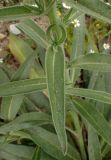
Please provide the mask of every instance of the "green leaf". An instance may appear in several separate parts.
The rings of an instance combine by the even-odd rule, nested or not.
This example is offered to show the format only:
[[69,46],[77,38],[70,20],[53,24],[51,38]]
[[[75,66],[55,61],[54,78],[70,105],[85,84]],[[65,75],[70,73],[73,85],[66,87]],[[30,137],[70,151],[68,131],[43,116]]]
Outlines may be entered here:
[[13,120],[15,117],[17,113],[20,108],[21,105],[23,101],[24,96],[22,95],[17,96],[5,97],[2,99],[1,110],[1,117],[5,120]]
[[[23,101],[24,97],[23,95],[20,95],[18,96],[5,97],[2,99],[1,110],[1,115],[3,119],[8,120],[13,120],[15,117],[20,108]],[[30,72],[32,64],[34,63],[35,58],[35,54],[31,55],[26,59],[26,60],[23,65],[20,66],[20,67],[15,73],[11,79],[11,81],[15,81],[20,79],[24,79],[27,78]]]
[[[10,159],[13,160],[21,160],[21,158],[21,157],[18,157],[9,153],[2,151],[0,151],[0,157],[1,159],[10,160]],[[23,157],[22,160],[26,160],[27,159],[23,159]]]
[[15,119],[14,121],[17,123],[27,122],[32,121],[45,122],[50,122],[50,124],[52,120],[50,115],[47,114],[42,112],[32,112],[28,113],[24,113]]
[[54,158],[45,152],[41,151],[41,159],[39,160],[58,160]]
[[86,1],[82,0],[64,0],[65,3],[69,5],[73,6],[77,9],[81,11],[82,11],[82,12],[97,18],[107,22],[110,23],[111,23],[111,6],[106,4],[104,4],[106,3],[99,0],[92,0],[94,1],[90,0],[84,0]]
[[[88,125],[88,150],[89,160],[102,160],[101,145],[100,140],[99,142],[99,137],[97,133],[89,123]],[[90,89],[98,89],[96,90],[101,89],[103,91],[105,90],[104,75],[103,73],[98,73],[97,71],[93,71],[89,82],[88,87]],[[106,105],[102,103],[102,104],[98,102],[95,103],[95,102],[91,100],[92,101],[88,101],[91,103],[96,105],[95,106],[99,112],[100,111],[102,113],[103,113],[102,110],[104,110],[104,105]]]
[[[38,107],[42,109],[43,107],[47,110],[50,110],[50,105],[48,97],[42,92],[38,92],[36,93],[32,93],[27,95],[28,99],[32,102],[37,106],[40,106]],[[31,106],[27,103],[25,104],[29,105],[29,109],[30,107]],[[27,102],[28,102],[28,101],[27,100]]]
[[34,52],[33,54],[29,55],[26,59],[25,61],[13,75],[11,79],[11,81],[16,81],[21,79],[21,80],[25,79],[29,77],[29,74],[31,70],[31,68],[35,60],[36,55],[35,54]]
[[58,138],[60,142],[62,150],[65,153],[67,150],[67,140],[65,128],[65,114],[64,93],[64,67],[65,69],[64,62],[64,53],[61,47],[55,48],[54,49],[51,45],[47,50],[46,55],[46,71],[47,81],[47,85],[49,96],[50,103],[51,107],[52,117],[56,132],[57,132]]
[[101,151],[100,144],[98,136],[96,132],[92,127],[92,126],[89,125],[88,128],[88,134],[89,132],[88,137],[88,150],[89,160],[102,160]]
[[85,148],[84,139],[82,131],[82,128],[80,122],[79,116],[76,111],[75,113],[72,109],[70,112],[70,115],[69,115],[71,118],[73,122],[74,127],[74,131],[71,129],[68,130],[68,131],[76,134],[77,135],[76,140],[77,145],[79,148],[80,153],[81,157],[82,160],[87,160],[87,158]]
[[29,16],[33,16],[39,14],[39,12],[38,12],[36,7],[31,6],[27,5],[19,5],[21,6],[16,6],[6,7],[0,8],[0,20],[3,20],[1,21],[6,20],[13,20],[23,18]]
[[42,128],[38,127],[33,127],[32,129],[28,130],[28,132],[32,138],[35,144],[36,144],[41,147],[44,151],[53,157],[59,160],[80,160],[80,157],[76,149],[72,147],[72,146],[68,144],[68,150],[66,156],[64,156],[61,150],[61,147],[58,140],[57,136],[55,134],[48,131]]
[[5,83],[9,81],[9,78],[5,71],[1,68],[0,69],[0,76],[1,74],[0,79],[0,84]]
[[66,12],[63,18],[63,23],[67,25],[68,25],[76,18],[77,18],[82,15],[82,12],[78,11],[77,12],[75,8],[72,8]]
[[41,158],[40,159],[41,154],[40,156],[41,152],[41,150],[38,146],[38,149],[37,147],[32,158],[32,160],[40,160]]
[[102,72],[111,72],[111,56],[106,54],[87,54],[86,56],[82,56],[77,59],[73,61],[72,61],[71,65],[76,68],[90,70],[94,71],[94,70]]
[[21,145],[7,144],[3,144],[1,145],[0,146],[0,153],[1,151],[0,155],[4,152],[9,153],[7,154],[23,159],[21,158],[25,158],[29,160],[30,159],[31,159],[34,152],[34,148],[32,147]]
[[24,40],[17,37],[13,35],[10,35],[9,40],[9,48],[11,51],[11,52],[15,58],[19,61],[20,64],[25,62],[26,59],[29,55],[33,53],[33,51],[31,47],[29,47],[31,46],[27,44]]
[[40,112],[32,112],[28,113],[24,113],[11,122],[8,123],[1,126],[0,129],[0,133],[2,134],[6,134],[8,132],[12,132],[21,130],[26,128],[30,128],[34,125],[39,125],[52,123],[51,117],[47,114]]
[[73,99],[74,106],[73,104],[73,109],[76,109],[87,121],[98,133],[101,137],[102,136],[105,141],[110,145],[111,145],[111,128],[110,126],[104,117],[94,106],[89,103],[84,101],[84,100],[76,98]]
[[69,95],[77,96],[84,97],[90,99],[91,99],[105,103],[110,104],[111,104],[111,94],[103,91],[94,90],[90,89],[75,88],[69,88],[66,90],[66,94]]
[[[9,47],[11,51],[11,52],[16,59],[17,59],[20,64],[23,64],[28,57],[33,54],[34,54],[34,51],[33,50],[28,43],[27,44],[24,40],[17,37],[13,35],[10,35],[9,40]],[[37,70],[35,70],[34,65],[30,72],[30,78],[38,78],[39,76]]]
[[27,19],[17,25],[18,28],[20,29],[27,35],[32,39],[38,44],[42,47],[45,48],[49,45],[48,44],[46,40],[46,36],[45,31],[40,28],[37,24],[37,22],[36,24],[33,20],[29,19]]
[[[85,15],[83,14],[81,14],[78,19],[80,24],[80,27],[78,27],[74,28],[73,35],[72,50],[72,52],[70,60],[72,61],[79,57],[79,56],[84,54],[84,48],[85,32]],[[75,68],[72,68],[71,71],[72,71],[71,74],[71,79],[74,84],[78,78],[80,74],[80,70],[75,70]]]
[[7,96],[16,95],[23,94],[27,94],[29,93],[41,91],[41,90],[46,89],[46,78],[37,78],[39,79],[35,79],[29,80],[30,79],[17,81],[12,82],[8,82],[1,85],[0,86],[0,96],[4,96],[2,97]]

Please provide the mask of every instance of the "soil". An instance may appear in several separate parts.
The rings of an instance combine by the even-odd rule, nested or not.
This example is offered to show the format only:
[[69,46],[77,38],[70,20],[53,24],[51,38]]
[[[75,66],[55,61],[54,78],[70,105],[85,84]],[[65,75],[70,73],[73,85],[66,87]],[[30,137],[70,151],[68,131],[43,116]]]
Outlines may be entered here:
[[[8,49],[9,37],[8,39],[9,35],[9,28],[10,24],[18,23],[18,21],[13,21],[3,22],[4,21],[0,22],[0,58],[4,58],[7,59],[9,65],[10,63],[11,67],[12,65],[15,70],[16,67],[17,69],[19,65],[18,64],[18,63],[11,54],[9,48]],[[45,15],[44,17],[33,17],[34,21],[39,25],[45,30],[46,30],[49,24],[48,19]]]

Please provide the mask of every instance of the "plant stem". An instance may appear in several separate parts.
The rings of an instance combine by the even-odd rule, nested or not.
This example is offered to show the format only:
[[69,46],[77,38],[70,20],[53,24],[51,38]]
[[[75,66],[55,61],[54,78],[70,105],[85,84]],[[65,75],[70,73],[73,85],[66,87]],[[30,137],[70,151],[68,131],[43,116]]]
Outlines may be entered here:
[[72,112],[71,113],[74,123],[77,135],[78,135],[78,139],[77,140],[81,155],[82,160],[87,160],[85,149],[84,142],[83,141],[82,128],[80,125],[79,118],[77,114],[78,113]]
[[57,6],[56,2],[57,1],[55,1],[47,15],[50,21],[51,26],[53,24],[55,24],[55,29],[57,33],[57,37],[59,37],[61,34],[60,27],[59,29],[60,20],[58,16],[57,15],[57,9],[56,4]]

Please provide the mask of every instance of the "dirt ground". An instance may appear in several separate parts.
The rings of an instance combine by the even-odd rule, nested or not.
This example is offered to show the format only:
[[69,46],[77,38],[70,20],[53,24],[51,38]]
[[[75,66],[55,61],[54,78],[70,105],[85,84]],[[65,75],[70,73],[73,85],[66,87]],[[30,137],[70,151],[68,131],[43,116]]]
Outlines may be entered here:
[[[8,47],[8,42],[9,42],[8,38],[10,33],[9,32],[10,28],[9,30],[11,24],[18,23],[18,21],[2,22],[4,21],[0,22],[0,58],[4,58],[8,56],[6,55],[11,55],[8,57],[8,61],[11,66],[12,63],[14,67],[16,63],[17,67],[18,65],[18,64],[15,60],[13,56],[12,56]],[[42,17],[33,17],[33,20],[35,20],[35,22],[39,25],[45,30],[46,30],[49,24],[47,17],[43,16],[45,17],[40,18]]]

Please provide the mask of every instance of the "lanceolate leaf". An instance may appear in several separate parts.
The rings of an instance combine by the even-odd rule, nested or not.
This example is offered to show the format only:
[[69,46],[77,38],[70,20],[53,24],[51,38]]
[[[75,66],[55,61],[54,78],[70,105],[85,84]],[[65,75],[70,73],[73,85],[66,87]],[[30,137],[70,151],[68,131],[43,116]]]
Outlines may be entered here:
[[40,127],[32,127],[34,128],[30,129],[27,130],[30,135],[32,138],[32,139],[35,143],[36,144],[39,146],[47,153],[58,160],[80,160],[80,157],[76,149],[72,147],[72,146],[68,144],[68,150],[66,156],[64,156],[61,150],[61,148],[57,137],[56,134],[50,132]]
[[15,6],[3,8],[0,8],[0,20],[11,20],[23,18],[29,16],[31,16],[39,14],[39,12],[38,12],[36,7],[31,6],[27,5],[23,6],[25,5],[21,5],[19,6]]
[[41,151],[41,159],[39,160],[57,160],[45,152]]
[[32,39],[38,44],[42,47],[45,48],[49,45],[48,44],[46,40],[46,36],[44,30],[41,29],[34,21],[30,19],[26,19],[26,20],[18,24],[17,27],[22,30],[22,31]]
[[[20,96],[16,95],[18,96],[14,96],[4,97],[2,100],[1,111],[1,115],[3,119],[7,120],[11,120],[15,118],[16,115],[20,108],[24,98],[24,95],[18,95]],[[11,81],[15,81],[20,79],[24,79],[28,77],[33,63],[34,63],[35,58],[35,54],[31,55],[26,59],[26,60],[23,65],[21,65],[19,69],[16,72],[11,79]]]
[[45,122],[46,121],[51,123],[52,120],[50,115],[47,114],[42,112],[32,112],[28,113],[25,113],[16,118],[12,123],[15,121],[17,123],[27,122],[32,121],[36,121],[40,122],[41,120],[41,122],[44,121]]
[[32,158],[32,160],[40,160],[41,158],[40,159],[41,155],[41,150],[38,146],[38,149],[37,147]]
[[15,119],[15,117],[17,113],[20,108],[23,101],[24,96],[22,95],[18,95],[20,96],[15,96],[3,97],[1,107],[1,117],[5,120],[12,120],[14,117]]
[[[34,52],[32,48],[31,49],[30,45],[27,44],[24,40],[17,37],[13,35],[12,34],[9,38],[9,47],[11,51],[11,52],[21,65],[22,64],[23,64],[28,57],[32,54],[34,54]],[[31,70],[30,74],[30,78],[37,78],[39,77],[37,71],[38,70],[35,70],[34,66]]]
[[8,96],[22,94],[29,94],[27,93],[42,91],[40,90],[46,89],[46,78],[37,78],[39,79],[35,79],[29,80],[30,79],[17,81],[5,83],[1,85],[0,86],[0,96]]
[[[34,151],[34,147],[27,146],[21,145],[7,144],[2,145],[4,144],[0,145],[0,157],[2,155],[6,155],[2,153],[5,152],[9,154],[10,155],[20,158],[19,160],[21,159],[22,160],[24,157],[24,159],[28,159],[28,160],[32,158]],[[4,156],[3,158],[5,158]]]
[[77,96],[84,97],[90,99],[91,99],[105,103],[110,104],[111,104],[111,94],[103,91],[94,90],[90,89],[75,88],[70,88],[66,90],[66,94],[69,95]]
[[94,70],[102,72],[111,72],[111,57],[110,55],[102,54],[87,54],[86,56],[82,56],[77,59],[73,61],[72,61],[71,65],[76,68],[84,69],[88,70],[92,70],[92,71]]
[[92,127],[92,126],[89,125],[88,128],[88,150],[89,160],[102,160],[101,151],[100,144],[98,136],[96,132]]
[[0,67],[0,76],[1,74],[0,79],[0,84],[4,83],[9,81],[9,78],[5,71],[1,68],[3,67]]
[[29,55],[26,59],[25,61],[19,68],[12,77],[11,80],[12,81],[16,81],[20,79],[23,79],[21,80],[28,78],[31,70],[32,65],[34,64],[35,58],[36,56],[34,52],[33,54]]
[[72,5],[77,9],[78,9],[84,13],[85,13],[92,16],[100,19],[107,22],[111,23],[111,6],[106,4],[103,2],[99,0],[84,0],[86,1],[82,0],[64,0],[65,4],[66,2],[67,4],[72,6]]
[[31,112],[29,113],[25,113],[21,115],[11,122],[8,123],[1,126],[0,128],[0,132],[1,134],[5,134],[9,132],[12,132],[21,130],[26,128],[30,128],[35,125],[39,125],[52,123],[52,121],[51,116],[50,116],[47,114],[40,112]]
[[84,101],[84,100],[76,98],[73,99],[74,106],[73,104],[74,109],[76,109],[87,121],[98,133],[99,135],[103,137],[106,142],[110,145],[111,145],[111,128],[110,126],[104,117],[95,107],[95,106],[92,105],[87,102]]
[[[85,15],[83,14],[81,14],[78,19],[80,24],[80,27],[74,28],[73,35],[73,41],[72,48],[71,61],[75,60],[77,58],[81,55],[84,55],[84,49],[85,33]],[[80,74],[80,70],[77,69],[77,70],[74,68],[72,68],[71,73],[71,79],[74,84],[78,78]]]
[[65,111],[64,92],[64,57],[64,53],[61,47],[54,48],[51,46],[47,49],[46,58],[46,71],[47,81],[47,85],[49,96],[51,107],[52,117],[53,121],[58,137],[59,140],[63,151],[65,153],[67,149],[67,141],[65,127]]
[[[96,132],[90,124],[89,123],[87,127],[88,129],[88,152],[89,160],[102,160],[101,148],[101,144],[98,133]],[[104,82],[104,74],[102,73],[97,72],[99,71],[93,71],[91,75],[90,80],[88,86],[89,89],[95,89],[104,91],[105,87]],[[89,49],[94,49],[98,54],[98,49],[95,43],[96,43],[94,39],[94,36],[92,32],[90,34],[88,33],[89,44]],[[106,105],[106,104],[89,100],[90,103],[95,105],[96,108],[100,111],[104,110],[104,105]]]

